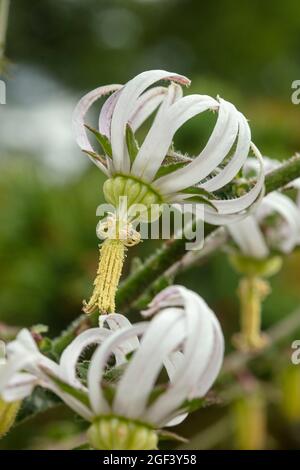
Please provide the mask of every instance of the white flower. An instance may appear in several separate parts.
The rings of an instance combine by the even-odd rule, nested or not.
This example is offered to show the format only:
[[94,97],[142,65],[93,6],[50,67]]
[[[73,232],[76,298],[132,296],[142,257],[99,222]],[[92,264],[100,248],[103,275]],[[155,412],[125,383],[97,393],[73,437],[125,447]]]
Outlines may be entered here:
[[[58,364],[43,356],[38,350],[28,330],[22,330],[18,335],[16,340],[8,344],[7,351],[8,358],[6,363],[0,370],[0,394],[11,400],[16,375],[27,373],[33,374],[36,382],[58,394],[63,401],[86,420],[93,422],[100,417],[112,415],[130,420],[137,420],[154,428],[177,424],[186,417],[184,403],[188,400],[205,395],[218,375],[223,359],[223,335],[217,318],[204,301],[196,294],[179,285],[166,289],[155,298],[151,304],[147,315],[157,313],[151,321],[145,321],[132,325],[125,316],[114,314],[100,317],[101,326],[84,331],[65,349]],[[87,384],[78,374],[78,364],[86,348],[98,344],[92,356],[87,375]],[[106,391],[111,386],[107,380],[107,363],[113,356],[115,360],[115,371],[121,370],[122,376],[114,385],[113,399],[109,399]],[[149,404],[149,399],[157,383],[159,374],[165,368],[170,381]],[[9,387],[12,393],[6,394]]]
[[[16,352],[14,359],[14,364],[8,363],[6,357],[6,347],[4,342],[0,340],[0,382],[4,384],[1,389],[1,393],[2,399],[8,402],[13,402],[21,399],[29,395],[32,391],[34,387],[38,382],[37,378],[33,375],[25,372],[19,372],[23,367],[24,362],[22,356],[23,356],[21,351],[22,347],[21,345],[18,352]],[[27,358],[28,362],[30,346],[26,351],[28,351]],[[30,341],[33,341],[30,335]]]
[[[213,199],[214,207],[204,204],[205,221],[215,224],[225,224],[233,220],[238,220],[262,192],[264,179],[259,152],[251,141],[251,133],[246,118],[230,103],[220,98],[215,99],[209,96],[195,94],[183,97],[181,85],[189,85],[190,81],[186,77],[161,70],[153,70],[141,73],[124,85],[112,85],[100,87],[84,96],[79,102],[74,112],[73,125],[78,145],[86,152],[97,166],[108,176],[109,181],[103,189],[108,200],[117,206],[119,197],[124,195],[138,203],[182,203],[191,197],[195,197],[195,187],[199,190],[213,192],[219,190],[232,181],[244,164],[251,149],[259,160],[261,169],[256,184],[244,195],[231,199]],[[180,161],[168,167],[171,172],[162,176],[158,173],[165,158],[168,154],[176,131],[191,118],[208,110],[218,111],[218,117],[215,127],[204,149],[191,161]],[[99,119],[99,132],[107,150],[105,157],[97,155],[88,139],[85,124],[85,115],[93,103],[99,98],[112,93],[102,107]],[[157,111],[153,122],[140,148],[136,148],[134,154],[129,150],[127,136],[128,124],[134,134],[154,111]],[[158,86],[149,88],[161,79],[171,81],[169,87]]]
[[[260,204],[253,214],[238,222],[228,225],[228,229],[233,239],[237,244],[243,255],[259,259],[267,258],[272,250],[276,250],[283,253],[290,253],[300,242],[300,211],[298,206],[288,197],[278,191],[274,191],[263,198]],[[279,162],[264,158],[264,165],[266,170],[272,170],[279,166]],[[257,170],[257,163],[250,158],[245,169],[248,174],[252,170]],[[274,217],[268,224],[267,217]]]

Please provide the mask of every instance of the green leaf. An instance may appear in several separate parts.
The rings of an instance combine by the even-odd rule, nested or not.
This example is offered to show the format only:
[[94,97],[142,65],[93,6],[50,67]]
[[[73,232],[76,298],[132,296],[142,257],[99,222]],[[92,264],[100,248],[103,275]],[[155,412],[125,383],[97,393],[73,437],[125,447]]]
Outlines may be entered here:
[[50,408],[54,407],[62,403],[60,399],[53,393],[48,390],[42,388],[38,386],[33,391],[31,395],[23,400],[22,405],[17,417],[16,424],[20,423],[27,419]]
[[48,357],[55,358],[57,357],[53,355],[52,347],[53,349],[52,340],[46,336],[39,341],[39,349],[42,353],[47,355]]
[[201,408],[205,407],[206,403],[206,399],[202,397],[203,398],[195,398],[191,400],[187,400],[183,403],[182,408],[181,408],[183,412],[186,412],[191,413],[196,411]]
[[190,400],[186,400],[180,408],[180,411],[183,412],[191,413],[197,411],[198,409],[205,408],[212,405],[219,404],[221,400],[217,397],[208,395],[209,396],[199,398],[195,398]]
[[86,360],[77,364],[77,365],[76,369],[81,381],[85,384],[87,383],[87,377],[90,361]]
[[[123,365],[113,367],[107,370],[104,374],[103,379],[107,382],[111,384],[113,384],[117,382],[123,374],[126,364],[121,364]],[[86,384],[88,371],[90,365],[90,361],[88,359],[77,364],[77,371],[82,382]]]
[[111,144],[108,138],[104,135],[100,133],[95,129],[87,125],[85,125],[86,128],[94,134],[98,142],[99,142],[103,149],[107,156],[108,155],[111,159],[112,155],[112,151]]
[[174,147],[171,146],[169,149],[167,154],[163,161],[162,165],[164,166],[169,165],[175,163],[182,163],[187,164],[192,162],[194,158],[189,157],[187,154],[183,154],[179,152],[174,150]]
[[164,159],[162,165],[158,171],[156,177],[161,177],[169,174],[177,170],[182,168],[188,164],[193,161],[193,159],[174,150],[173,146],[172,145],[169,149],[168,153]]
[[194,186],[190,186],[192,187],[187,188],[182,191],[182,193],[191,195],[192,197],[188,199],[188,201],[192,201],[194,202],[206,204],[217,210],[217,209],[211,200],[212,199],[216,200],[216,198],[214,194],[202,188]]
[[179,169],[183,168],[186,164],[185,162],[177,162],[175,163],[169,163],[171,164],[161,166],[158,171],[156,175],[156,178],[158,178],[169,174]]
[[61,391],[70,395],[85,405],[89,407],[90,405],[88,396],[84,391],[76,389],[60,379],[52,375],[48,370],[44,370],[44,371],[55,384],[59,387]]
[[104,380],[110,383],[111,384],[118,382],[124,372],[125,368],[126,368],[126,364],[123,364],[112,368],[105,372],[104,376]]
[[160,440],[165,441],[175,441],[183,443],[187,443],[188,441],[189,440],[181,436],[176,433],[169,431],[163,430],[159,430],[158,432],[159,438]]
[[132,129],[128,123],[126,126],[126,142],[131,162],[133,162],[135,159],[139,150],[139,146]]
[[91,450],[90,444],[87,442],[85,443],[73,448],[72,450]]
[[215,195],[212,193],[202,188],[194,186],[191,186],[191,187],[184,189],[182,192],[186,194],[191,194],[204,196],[204,197],[212,199],[217,199]]
[[167,386],[168,385],[163,384],[162,385],[158,385],[154,387],[154,388],[151,392],[148,401],[148,406],[149,406],[161,395],[166,392]]
[[106,166],[106,161],[104,156],[101,156],[98,154],[97,153],[86,150],[83,150],[83,152],[94,159],[98,160],[101,163],[105,166]]
[[104,395],[105,399],[106,399],[110,406],[112,406],[115,395],[116,390],[115,387],[107,383],[104,383],[102,386],[102,391]]
[[200,203],[205,204],[211,207],[217,211],[219,211],[218,210],[214,204],[211,201],[200,195],[194,195],[188,199],[184,200],[187,202],[194,202],[200,204]]

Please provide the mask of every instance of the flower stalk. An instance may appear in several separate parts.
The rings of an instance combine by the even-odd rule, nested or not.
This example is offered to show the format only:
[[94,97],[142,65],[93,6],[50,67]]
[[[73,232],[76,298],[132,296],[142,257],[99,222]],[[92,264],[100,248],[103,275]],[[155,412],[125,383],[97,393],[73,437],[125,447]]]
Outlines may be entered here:
[[270,292],[270,287],[267,281],[258,277],[252,276],[242,278],[239,284],[238,293],[240,304],[240,314],[241,332],[234,336],[233,341],[239,349],[246,352],[259,350],[267,345],[268,341],[267,336],[261,332],[261,310],[262,302]]

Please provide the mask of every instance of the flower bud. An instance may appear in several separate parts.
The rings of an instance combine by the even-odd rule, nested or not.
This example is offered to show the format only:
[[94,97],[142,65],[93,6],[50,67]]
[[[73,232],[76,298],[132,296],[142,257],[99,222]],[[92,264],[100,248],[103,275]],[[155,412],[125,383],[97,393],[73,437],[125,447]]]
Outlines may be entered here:
[[88,438],[91,445],[94,449],[101,450],[152,450],[157,448],[158,439],[156,432],[152,429],[140,423],[120,418],[108,416],[97,419],[91,426],[88,431]]
[[150,186],[148,184],[138,180],[129,176],[116,176],[105,181],[103,188],[104,195],[107,202],[113,204],[116,208],[119,207],[121,198],[127,197],[127,201],[126,199],[128,209],[135,204],[143,204],[147,210],[152,204],[160,204],[162,200],[161,196]]

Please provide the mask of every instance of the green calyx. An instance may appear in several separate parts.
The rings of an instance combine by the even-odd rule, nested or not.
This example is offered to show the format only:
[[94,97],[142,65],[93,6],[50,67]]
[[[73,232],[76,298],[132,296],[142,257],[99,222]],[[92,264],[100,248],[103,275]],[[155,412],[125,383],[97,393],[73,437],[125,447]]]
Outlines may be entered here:
[[239,273],[252,277],[263,277],[267,278],[272,276],[279,272],[282,266],[282,258],[279,256],[274,256],[262,259],[244,256],[239,254],[232,254],[229,256],[229,260],[234,269]]
[[87,431],[89,442],[93,449],[102,450],[152,450],[157,449],[158,439],[156,431],[144,424],[118,417],[110,416],[105,416],[96,419]]
[[160,204],[163,202],[162,198],[150,185],[131,176],[121,175],[117,175],[105,181],[103,188],[104,195],[107,202],[110,203],[116,207],[119,207],[120,203],[120,198],[124,197],[127,198],[127,206],[129,208],[135,204],[142,204],[148,208],[154,204]]

